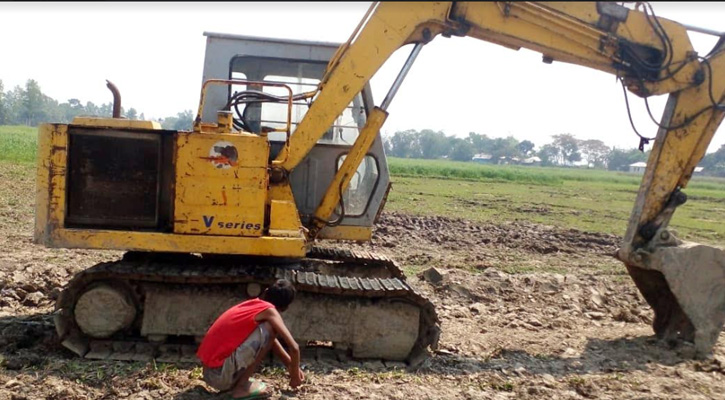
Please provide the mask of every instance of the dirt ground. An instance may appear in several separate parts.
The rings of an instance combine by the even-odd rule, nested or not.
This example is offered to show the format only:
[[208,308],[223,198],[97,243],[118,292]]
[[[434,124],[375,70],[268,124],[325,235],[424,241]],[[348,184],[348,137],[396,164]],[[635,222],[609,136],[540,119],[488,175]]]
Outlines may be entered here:
[[[420,217],[385,212],[371,242],[363,246],[393,257],[408,272],[410,283],[435,302],[442,324],[440,346],[418,370],[410,372],[378,362],[332,364],[303,360],[307,381],[298,391],[289,389],[285,372],[277,366],[266,366],[257,377],[273,385],[276,399],[642,399],[725,399],[725,334],[720,337],[714,360],[698,361],[682,357],[688,346],[672,349],[654,339],[650,325],[652,313],[613,254],[619,239],[614,236],[559,229],[518,221],[503,225],[489,225],[439,217]],[[33,206],[11,207],[6,199],[0,208],[0,345],[0,399],[210,399],[219,397],[201,381],[199,366],[129,362],[80,360],[57,343],[51,319],[54,298],[73,274],[96,263],[120,257],[120,252],[50,249],[32,244]],[[0,187],[32,202],[32,179],[17,178],[12,185],[7,185],[7,170]],[[438,285],[419,278],[419,272],[434,266],[444,277]]]

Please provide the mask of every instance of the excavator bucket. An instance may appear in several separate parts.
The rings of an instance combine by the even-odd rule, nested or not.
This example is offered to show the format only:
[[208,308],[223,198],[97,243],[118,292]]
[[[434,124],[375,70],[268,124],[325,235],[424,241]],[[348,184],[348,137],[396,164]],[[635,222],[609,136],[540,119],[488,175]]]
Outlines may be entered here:
[[725,322],[725,250],[696,243],[682,242],[663,229],[652,244],[653,252],[638,252],[642,262],[648,269],[626,264],[629,273],[638,288],[654,311],[653,328],[657,337],[673,345],[681,341],[694,343],[694,357],[706,357],[710,356]]
[[701,67],[708,75],[701,82],[669,95],[643,177],[618,258],[623,261],[636,285],[654,311],[653,329],[658,337],[673,344],[683,340],[694,344],[692,357],[710,357],[725,322],[725,250],[711,246],[681,241],[666,229],[676,209],[687,201],[684,191],[725,116],[725,51],[725,36],[702,61]]

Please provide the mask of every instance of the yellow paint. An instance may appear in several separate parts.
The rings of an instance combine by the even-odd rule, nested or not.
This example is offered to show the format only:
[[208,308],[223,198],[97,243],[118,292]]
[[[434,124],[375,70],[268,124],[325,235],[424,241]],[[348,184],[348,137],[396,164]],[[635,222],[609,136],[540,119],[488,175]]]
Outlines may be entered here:
[[264,228],[265,207],[268,186],[267,163],[269,151],[269,144],[266,138],[250,134],[219,134],[179,133],[176,142],[176,194],[174,200],[174,233],[234,236],[262,236]]
[[217,118],[217,132],[222,133],[228,133],[232,131],[233,121],[233,114],[229,111],[218,111]]
[[193,132],[200,133],[217,133],[218,124],[214,123],[202,122],[197,123],[195,122],[193,126]]
[[67,149],[68,139],[68,126],[61,124],[43,124],[39,127],[38,136],[38,156],[36,182],[36,211],[34,241],[38,243],[50,244],[54,230],[63,226],[65,217]]
[[[642,241],[638,231],[643,225],[657,217],[663,210],[671,194],[678,186],[684,188],[692,176],[694,169],[703,157],[710,142],[725,115],[725,111],[716,111],[711,108],[683,128],[668,131],[661,130],[658,134],[648,160],[647,165],[625,236],[624,252],[632,251],[632,245]],[[708,92],[707,81],[701,85],[672,94],[668,103],[675,102],[671,121],[665,121],[664,124],[674,126],[683,123],[685,119],[712,105]],[[721,52],[710,59],[712,70],[715,74],[712,87],[715,99],[725,100],[725,61],[725,52]]]
[[303,160],[318,140],[375,73],[394,51],[401,47],[413,33],[420,22],[430,20],[444,21],[451,4],[434,2],[426,3],[385,2],[379,4],[362,30],[346,52],[342,54],[333,72],[323,84],[322,90],[289,140],[289,148],[284,148],[274,162],[289,172],[293,170],[296,165]]
[[[39,127],[36,185],[36,211],[35,242],[51,247],[194,253],[235,254],[300,258],[306,255],[306,240],[300,229],[299,219],[296,213],[282,215],[284,219],[295,221],[285,223],[287,227],[296,226],[296,235],[288,229],[284,237],[259,236],[265,227],[245,227],[246,231],[258,237],[238,236],[242,229],[234,226],[242,218],[263,224],[267,191],[267,178],[266,173],[268,146],[266,139],[253,135],[236,134],[232,135],[210,135],[198,134],[178,133],[177,143],[183,156],[177,156],[176,163],[165,168],[180,167],[181,180],[186,184],[176,188],[176,193],[196,206],[199,212],[225,210],[214,214],[214,223],[225,222],[224,227],[218,231],[230,230],[235,232],[226,236],[95,229],[69,229],[64,226],[68,132],[68,125],[59,124],[55,125],[46,124]],[[194,159],[194,150],[201,151],[204,145],[213,144],[219,141],[229,141],[238,148],[238,161],[228,168],[216,168],[209,158],[209,148],[202,154],[208,157]],[[212,206],[205,203],[204,196],[194,196],[185,190],[194,188],[195,183],[210,190],[215,187],[227,190],[226,205]],[[282,200],[294,201],[289,186],[272,191]],[[235,221],[231,228],[226,228],[226,219]],[[247,201],[252,203],[250,207],[245,206]]]
[[340,194],[345,192],[349,184],[352,177],[374,141],[380,128],[386,120],[388,113],[377,107],[369,115],[365,126],[361,131],[358,138],[344,160],[343,163],[333,178],[315,213],[315,217],[310,235],[313,239],[321,227],[325,226],[335,208],[340,203]]
[[[614,74],[619,73],[613,66],[619,59],[619,44],[621,40],[662,50],[662,44],[642,12],[630,10],[626,21],[619,24],[614,32],[607,32],[597,28],[599,16],[594,2],[551,2],[547,3],[519,2],[383,2],[378,5],[355,39],[339,49],[324,76],[320,92],[289,141],[289,145],[280,152],[273,164],[291,172],[303,159],[336,118],[394,51],[406,44],[426,41],[441,33],[468,36],[516,49],[523,47],[537,51],[555,60],[586,66]],[[633,82],[627,82],[631,90],[640,95],[647,93],[652,95],[675,92],[689,86],[699,63],[690,58],[693,49],[685,29],[679,24],[659,18],[674,46],[671,70],[660,72],[661,81],[644,83],[644,88]],[[427,40],[423,32],[427,29],[429,33]]]
[[301,235],[305,230],[302,225],[299,214],[289,182],[270,186],[269,193],[270,220],[269,233],[272,236],[281,236],[279,237]]
[[554,10],[558,11],[582,22],[593,25],[596,24],[599,19],[599,15],[595,2],[537,2],[538,5]]
[[370,241],[372,234],[372,227],[358,226],[339,226],[335,227],[324,227],[317,236],[318,239],[347,240],[358,241]]
[[41,124],[38,130],[36,170],[36,196],[35,219],[34,235],[36,242],[44,242],[46,236],[48,231],[48,226],[50,215],[50,203],[49,199],[51,194],[50,182],[51,180],[52,148],[52,135],[57,126],[49,124]]
[[296,236],[300,235],[300,222],[297,208],[294,202],[288,201],[272,200],[270,207],[270,221],[269,232],[271,236],[287,237],[288,236]]
[[56,229],[52,236],[52,243],[45,243],[51,247],[145,251],[224,254],[235,254],[286,257],[304,257],[306,253],[305,242],[303,236],[279,238],[267,237],[252,238],[248,237],[230,236],[185,235],[153,232],[129,232],[110,230]]
[[[618,39],[662,50],[662,44],[647,21],[643,13],[630,10],[626,21],[619,24],[613,35],[596,27],[599,16],[594,2],[553,2],[549,3],[509,2],[507,12],[503,3],[463,3],[456,7],[454,15],[472,24],[472,28],[466,35],[483,40],[530,49],[551,57],[555,60],[582,65],[613,74],[618,73],[611,64],[618,59]],[[693,50],[685,29],[681,25],[665,19],[659,18],[673,44],[673,64],[670,68],[673,73],[683,60],[690,63],[675,73],[671,78],[645,84],[646,91],[652,95],[667,93],[687,87],[698,65],[687,58]],[[663,71],[661,77],[669,72]]]
[[270,202],[273,200],[286,201],[293,203],[295,202],[294,196],[288,181],[287,182],[270,185],[268,194]]
[[74,118],[71,124],[76,126],[99,127],[122,129],[137,129],[158,130],[162,129],[160,124],[156,121],[134,120],[115,118],[82,117],[74,117]]

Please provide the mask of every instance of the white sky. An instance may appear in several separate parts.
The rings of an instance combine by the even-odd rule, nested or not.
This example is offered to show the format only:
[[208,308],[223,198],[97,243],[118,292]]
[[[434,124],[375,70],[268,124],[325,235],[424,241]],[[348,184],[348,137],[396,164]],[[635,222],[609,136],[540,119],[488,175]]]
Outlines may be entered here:
[[[18,3],[0,2],[0,76],[7,91],[31,78],[38,81],[44,93],[60,101],[74,98],[99,104],[111,101],[110,93],[105,86],[105,78],[119,86],[125,108],[134,107],[148,118],[167,117],[186,109],[196,110],[201,82],[205,42],[204,31],[258,36],[337,42],[346,41],[370,3],[214,3]],[[612,75],[579,66],[555,62],[550,65],[541,63],[541,54],[522,49],[518,52],[475,39],[438,37],[424,48],[389,109],[390,115],[382,131],[387,134],[406,129],[439,129],[449,135],[466,136],[471,130],[494,137],[514,136],[519,140],[532,140],[538,148],[551,141],[551,134],[570,133],[581,139],[599,139],[611,146],[630,148],[638,146],[638,140],[630,127],[621,88]],[[725,2],[696,3],[669,3],[651,2],[657,15],[690,25],[725,31]],[[379,105],[411,49],[406,46],[394,54],[371,81],[375,101]],[[630,95],[634,120],[641,134],[654,137],[657,128],[650,122],[641,99]],[[698,53],[704,56],[717,41],[714,37],[691,32],[691,39]],[[708,149],[711,153],[725,143],[725,128],[721,128]],[[667,96],[650,100],[655,117],[659,118]]]

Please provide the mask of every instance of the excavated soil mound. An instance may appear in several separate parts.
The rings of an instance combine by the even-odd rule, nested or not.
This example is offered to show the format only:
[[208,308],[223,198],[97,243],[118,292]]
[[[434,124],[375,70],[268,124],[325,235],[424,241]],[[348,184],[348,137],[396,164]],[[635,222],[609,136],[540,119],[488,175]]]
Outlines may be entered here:
[[574,229],[562,230],[553,227],[518,221],[500,225],[475,223],[467,220],[450,218],[439,216],[422,217],[396,213],[383,213],[375,230],[375,242],[385,247],[392,247],[412,243],[429,244],[451,250],[471,249],[477,247],[485,247],[521,250],[533,253],[546,254],[557,252],[568,253],[587,252],[604,254],[613,253],[620,238],[613,235],[583,232]]

